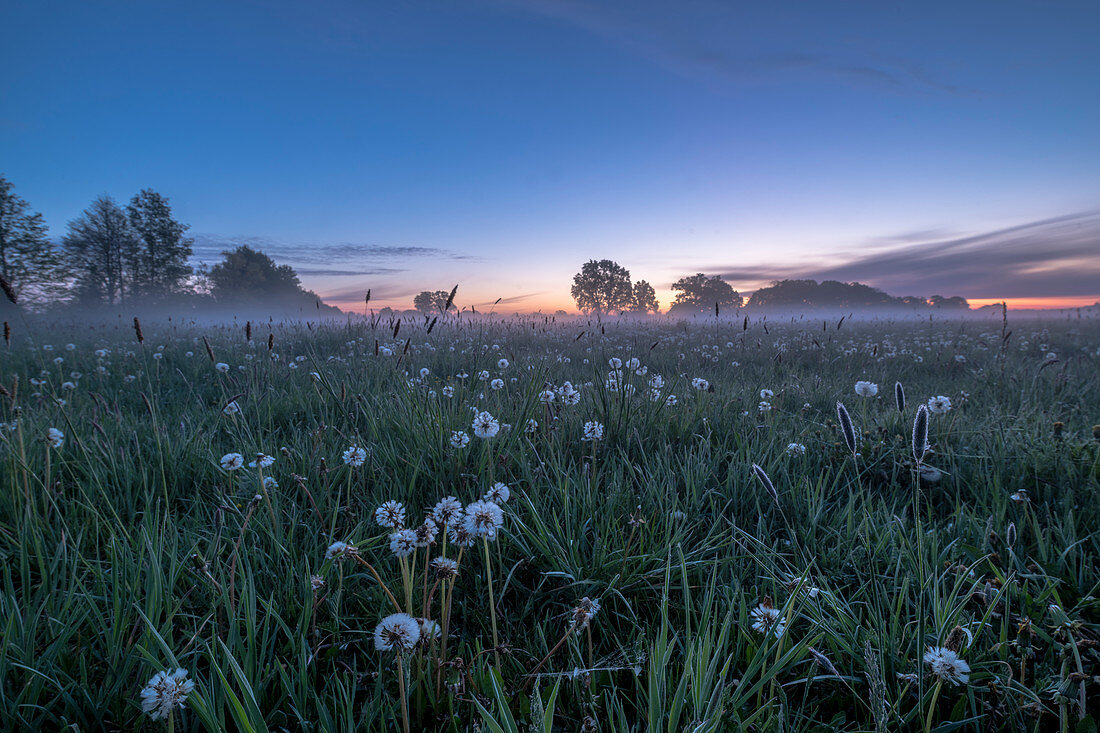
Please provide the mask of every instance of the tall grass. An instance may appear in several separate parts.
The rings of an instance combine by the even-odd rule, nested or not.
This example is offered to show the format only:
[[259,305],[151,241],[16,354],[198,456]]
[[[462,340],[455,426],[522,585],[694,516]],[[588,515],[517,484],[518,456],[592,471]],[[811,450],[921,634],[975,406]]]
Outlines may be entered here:
[[[491,323],[447,319],[433,324],[411,322],[285,323],[245,327],[143,321],[140,345],[130,324],[17,326],[0,364],[0,719],[3,729],[155,730],[140,708],[140,688],[157,670],[184,666],[197,686],[173,722],[176,730],[384,730],[402,725],[398,663],[413,730],[845,730],[1022,730],[1089,729],[1100,665],[1100,446],[1089,428],[1100,421],[1100,324],[1094,321],[1017,324],[1007,346],[992,324],[854,324],[826,333],[802,323],[761,324],[567,323],[517,318]],[[372,512],[388,498],[408,506],[411,527],[444,495],[474,502],[497,480],[512,488],[499,538],[465,550],[453,589],[435,592],[429,614],[436,621],[449,599],[447,654],[437,644],[397,657],[374,650],[373,630],[407,588],[417,608],[424,601],[423,554],[408,566],[408,584]],[[927,647],[955,643],[972,671],[966,686],[940,685],[920,659]],[[513,427],[456,450],[451,431],[470,431],[472,405]],[[912,427],[916,407],[935,394],[952,397],[952,411],[926,417],[927,452]],[[857,379],[904,384],[907,402],[852,394]],[[275,455],[271,468],[226,472],[218,462],[228,452]],[[540,391],[568,380],[583,391],[578,406],[539,402]],[[753,630],[753,613],[768,598],[784,624],[782,636]],[[599,599],[600,609],[585,630],[571,629],[572,611],[583,597]],[[334,541],[350,542],[373,568],[323,557]],[[859,425],[838,426],[836,404],[859,400]],[[340,454],[353,444],[370,448],[363,468],[345,467]],[[580,440],[589,419],[606,426],[599,444]],[[43,440],[51,426],[66,436],[56,450]],[[616,385],[607,383],[612,357],[624,362]],[[477,377],[482,369],[505,381],[499,391]],[[774,390],[767,412],[758,408],[760,389]],[[692,389],[694,377],[706,378],[713,391]],[[789,443],[805,444],[805,455],[787,454]]]

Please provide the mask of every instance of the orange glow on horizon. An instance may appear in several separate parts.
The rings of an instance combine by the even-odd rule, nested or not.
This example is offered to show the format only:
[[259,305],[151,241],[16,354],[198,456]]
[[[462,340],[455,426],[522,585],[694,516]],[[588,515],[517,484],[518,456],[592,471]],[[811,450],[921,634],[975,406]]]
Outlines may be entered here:
[[988,305],[998,305],[1005,301],[1009,310],[1030,309],[1060,309],[1092,306],[1100,302],[1100,294],[1090,296],[1064,296],[984,299],[970,298],[968,301],[972,309]]
[[[1086,307],[1100,303],[1100,294],[1089,296],[1062,296],[1006,298],[968,298],[971,310],[990,305],[997,305],[1006,301],[1009,310],[1033,309],[1046,310]],[[492,312],[503,315],[540,312],[550,316],[560,309],[571,315],[577,315],[578,311],[574,302],[570,299],[547,298],[538,300],[526,300],[515,304],[503,302],[494,307],[492,300],[480,301],[473,305],[480,313]],[[335,306],[346,312],[364,314],[368,308],[376,312],[387,307],[396,311],[413,310],[412,298],[396,300],[374,299],[365,308],[363,300],[331,299],[320,293],[322,299],[326,304]],[[469,305],[462,302],[461,294],[457,299],[459,306],[469,310]],[[661,312],[667,311],[669,303],[661,300]]]

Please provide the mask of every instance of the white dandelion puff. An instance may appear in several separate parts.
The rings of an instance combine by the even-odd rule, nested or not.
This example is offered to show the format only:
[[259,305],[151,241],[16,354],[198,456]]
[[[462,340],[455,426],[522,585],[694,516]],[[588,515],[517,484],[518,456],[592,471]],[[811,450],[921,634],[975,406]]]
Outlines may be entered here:
[[184,669],[178,668],[174,670],[167,670],[159,672],[150,679],[140,694],[143,712],[148,713],[153,720],[169,718],[175,709],[183,707],[187,697],[194,690],[194,681],[187,679],[188,672]]

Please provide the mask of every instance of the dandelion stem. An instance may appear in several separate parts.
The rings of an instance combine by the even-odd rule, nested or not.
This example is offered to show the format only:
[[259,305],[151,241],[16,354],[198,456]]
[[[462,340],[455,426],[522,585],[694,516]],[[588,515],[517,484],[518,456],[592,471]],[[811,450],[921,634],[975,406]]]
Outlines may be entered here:
[[482,536],[483,544],[490,605],[492,631],[493,639],[495,667],[499,670],[500,666],[499,657],[499,645],[494,595],[493,590],[491,567],[490,557],[488,545],[488,537]]
[[401,612],[402,608],[393,594],[388,587],[381,579],[375,568],[370,563],[363,559],[358,555],[354,555],[355,560],[366,567],[378,583],[394,606],[397,612]]
[[410,729],[408,710],[408,703],[406,695],[406,689],[404,673],[404,664],[402,656],[398,654],[397,659],[399,688],[402,718],[403,728],[404,733],[409,733]]

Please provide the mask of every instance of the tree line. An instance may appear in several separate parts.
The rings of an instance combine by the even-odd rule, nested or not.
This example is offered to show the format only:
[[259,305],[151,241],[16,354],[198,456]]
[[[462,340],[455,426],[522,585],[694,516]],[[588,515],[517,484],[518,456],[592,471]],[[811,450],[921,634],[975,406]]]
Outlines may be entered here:
[[[842,307],[861,308],[887,306],[911,308],[938,308],[969,309],[969,304],[964,298],[935,295],[930,298],[916,296],[894,297],[881,290],[858,282],[846,283],[837,281],[793,280],[774,281],[768,286],[755,291],[748,301],[720,276],[697,273],[681,278],[671,285],[674,298],[667,315],[680,316],[712,311],[716,314],[745,305],[756,308],[792,308],[805,309]],[[588,260],[574,277],[571,293],[581,312],[596,314],[637,314],[658,313],[658,303],[652,286],[644,280],[632,283],[629,271],[617,262],[606,260]]]
[[43,216],[15,192],[13,184],[0,175],[0,273],[8,299],[38,309],[60,305],[97,305],[148,304],[183,298],[255,303],[317,299],[316,295],[302,289],[297,274],[288,265],[278,265],[265,254],[246,246],[222,252],[223,260],[212,267],[192,268],[193,239],[186,235],[190,227],[175,218],[167,198],[153,189],[142,189],[123,207],[108,195],[97,197],[77,218],[67,224],[67,233],[58,241],[51,239]]

